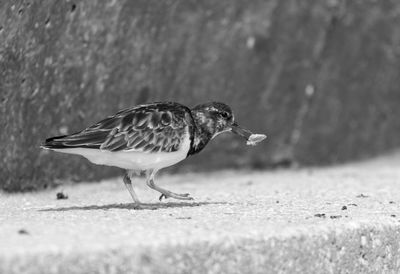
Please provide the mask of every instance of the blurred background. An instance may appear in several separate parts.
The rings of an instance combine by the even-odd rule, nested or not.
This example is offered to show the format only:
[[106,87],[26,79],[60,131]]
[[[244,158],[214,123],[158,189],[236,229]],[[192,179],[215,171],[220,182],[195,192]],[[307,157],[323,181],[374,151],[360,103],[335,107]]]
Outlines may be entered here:
[[0,188],[11,191],[23,191],[50,187],[60,180],[79,181],[96,180],[121,174],[121,170],[93,165],[83,158],[40,150],[39,145],[47,137],[75,132],[123,108],[152,101],[177,101],[190,107],[207,101],[221,101],[231,105],[239,123],[255,132],[268,134],[268,140],[255,147],[249,147],[237,136],[224,134],[213,140],[202,153],[166,170],[166,172],[199,171],[236,168],[251,169],[328,165],[363,159],[392,151],[400,146],[400,1],[350,1],[328,0],[319,1],[239,0],[190,0],[48,1],[0,1]]

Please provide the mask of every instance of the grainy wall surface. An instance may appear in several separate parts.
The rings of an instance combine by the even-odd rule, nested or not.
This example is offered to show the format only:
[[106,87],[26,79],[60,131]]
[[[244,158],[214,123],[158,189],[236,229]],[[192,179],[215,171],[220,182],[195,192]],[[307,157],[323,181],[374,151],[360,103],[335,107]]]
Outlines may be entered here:
[[209,169],[233,167],[253,167],[257,168],[294,163],[308,165],[333,163],[370,156],[397,147],[400,143],[399,103],[400,99],[400,3],[396,1],[281,1],[277,0],[231,1],[170,1],[166,0],[86,1],[0,1],[0,167],[1,187],[9,190],[32,189],[51,184],[57,179],[96,179],[118,174],[116,169],[95,166],[80,158],[41,151],[38,146],[45,137],[74,132],[122,108],[145,102],[167,100],[177,101],[192,106],[199,102],[218,100],[231,104],[236,113],[237,119],[245,126],[257,132],[267,132],[269,140],[254,148],[246,147],[242,140],[228,134],[220,136],[201,154],[172,169]]

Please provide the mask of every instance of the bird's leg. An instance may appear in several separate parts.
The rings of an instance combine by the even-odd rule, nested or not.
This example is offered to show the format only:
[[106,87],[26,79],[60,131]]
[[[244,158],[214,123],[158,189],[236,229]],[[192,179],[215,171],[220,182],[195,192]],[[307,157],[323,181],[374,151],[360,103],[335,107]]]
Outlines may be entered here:
[[128,172],[126,172],[123,178],[124,183],[129,192],[131,196],[134,201],[134,207],[135,209],[139,209],[141,203],[136,194],[133,188],[131,180]]
[[154,177],[157,170],[147,170],[146,173],[146,182],[149,187],[163,194],[159,197],[160,202],[162,199],[163,198],[173,198],[181,200],[193,200],[193,198],[188,196],[190,195],[189,193],[181,194],[175,193],[162,188],[158,186],[154,183]]

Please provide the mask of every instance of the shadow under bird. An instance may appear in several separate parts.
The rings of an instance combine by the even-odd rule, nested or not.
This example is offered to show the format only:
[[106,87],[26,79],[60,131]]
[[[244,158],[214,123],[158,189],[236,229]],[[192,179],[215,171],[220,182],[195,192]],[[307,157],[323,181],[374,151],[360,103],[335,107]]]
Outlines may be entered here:
[[146,182],[149,187],[161,193],[160,201],[164,198],[173,198],[181,200],[193,200],[188,193],[178,194],[162,188],[155,184],[154,179],[156,173],[161,169],[175,164],[194,154],[199,153],[208,143],[212,139],[221,133],[230,131],[239,135],[246,139],[248,145],[255,145],[267,137],[262,134],[254,134],[248,130],[240,127],[235,121],[233,113],[230,107],[224,103],[212,102],[198,105],[191,109],[181,104],[173,102],[159,102],[135,106],[131,108],[122,110],[81,131],[67,135],[48,138],[41,147],[59,152],[81,155],[93,163],[101,165],[115,166],[126,170],[123,180],[134,201],[136,209],[140,207],[140,202],[132,186],[131,179],[134,173],[146,172]]

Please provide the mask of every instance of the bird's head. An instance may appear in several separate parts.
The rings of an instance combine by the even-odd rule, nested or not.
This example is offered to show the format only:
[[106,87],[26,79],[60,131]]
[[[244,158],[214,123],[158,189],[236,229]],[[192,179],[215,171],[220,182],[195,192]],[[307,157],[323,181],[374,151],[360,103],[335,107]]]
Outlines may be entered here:
[[234,115],[230,107],[224,103],[216,102],[207,103],[195,106],[192,110],[195,119],[199,126],[210,133],[212,138],[223,132],[231,131],[243,137],[247,140],[253,134],[248,130],[242,128],[235,122]]

